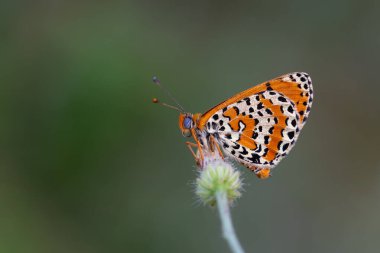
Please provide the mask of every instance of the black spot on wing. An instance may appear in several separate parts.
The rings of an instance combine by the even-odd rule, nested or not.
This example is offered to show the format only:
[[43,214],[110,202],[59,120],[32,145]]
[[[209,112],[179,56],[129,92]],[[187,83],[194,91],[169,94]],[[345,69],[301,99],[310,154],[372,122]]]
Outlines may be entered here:
[[239,115],[239,111],[240,112],[238,108],[239,107],[234,106],[233,108],[235,111],[237,115]]
[[270,149],[266,148],[264,150],[263,156],[266,156],[269,150]]
[[240,151],[240,154],[245,155],[249,154],[248,153],[247,149],[244,147],[241,148],[244,150]]
[[260,156],[258,154],[254,153],[251,155],[251,157],[246,158],[251,161],[251,162],[256,164],[260,164]]
[[265,110],[267,114],[272,115],[273,114],[271,110],[268,108],[265,109]]
[[260,143],[257,148],[255,150],[256,153],[260,153],[262,149],[262,145]]
[[282,141],[279,141],[277,147],[279,151],[281,146],[282,142]]
[[278,99],[280,102],[286,102],[287,101],[285,97],[281,96],[279,96]]
[[268,91],[272,91],[274,89],[270,86],[272,85],[268,82],[267,81],[266,86]]

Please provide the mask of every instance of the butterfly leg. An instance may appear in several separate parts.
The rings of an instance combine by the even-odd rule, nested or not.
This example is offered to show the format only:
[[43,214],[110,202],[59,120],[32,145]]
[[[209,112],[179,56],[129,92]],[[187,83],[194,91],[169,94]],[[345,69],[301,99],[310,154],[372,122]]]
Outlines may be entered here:
[[[197,143],[193,143],[187,142],[188,147],[190,148],[192,153],[196,160],[197,166],[202,169],[204,166],[204,156],[200,142],[199,142],[197,134],[194,128],[192,128],[191,131],[191,133],[193,137],[196,142]],[[191,146],[193,147],[197,147],[198,149],[198,154],[195,154]]]
[[220,148],[220,147],[213,136],[211,134],[210,139],[212,151],[214,151],[214,147],[216,147],[218,151],[221,158],[224,159],[224,156]]
[[186,145],[189,149],[195,159],[197,160],[197,157],[193,149],[193,148],[197,148],[199,146],[195,143],[190,142],[186,142]]
[[[186,142],[186,144],[193,156],[196,161],[198,167],[200,167],[203,162],[203,154],[200,147],[198,143]],[[197,156],[193,149],[194,148],[198,148],[199,154],[201,155],[199,155],[200,157]]]
[[202,168],[203,170],[204,164],[204,157],[202,149],[200,144],[198,140],[196,146],[197,144],[197,148],[198,146],[199,158],[197,159],[197,163],[198,167]]

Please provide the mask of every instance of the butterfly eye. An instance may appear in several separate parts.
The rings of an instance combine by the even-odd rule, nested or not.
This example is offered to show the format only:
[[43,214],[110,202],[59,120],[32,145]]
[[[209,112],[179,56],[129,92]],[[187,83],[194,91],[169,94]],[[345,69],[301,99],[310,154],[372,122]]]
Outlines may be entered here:
[[185,137],[190,137],[191,135],[191,131],[189,129],[185,129],[182,131],[182,135]]
[[183,126],[185,129],[189,129],[192,128],[193,122],[191,117],[185,117],[183,122]]

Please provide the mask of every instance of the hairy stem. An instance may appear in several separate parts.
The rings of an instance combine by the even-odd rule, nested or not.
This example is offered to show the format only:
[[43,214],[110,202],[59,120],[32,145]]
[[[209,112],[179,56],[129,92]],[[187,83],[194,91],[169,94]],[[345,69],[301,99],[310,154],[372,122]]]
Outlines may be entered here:
[[222,225],[223,236],[229,245],[230,248],[233,253],[244,253],[244,251],[240,244],[240,243],[235,232],[232,222],[229,206],[229,204],[226,191],[222,190],[218,190],[216,193],[216,199],[218,210],[220,217]]

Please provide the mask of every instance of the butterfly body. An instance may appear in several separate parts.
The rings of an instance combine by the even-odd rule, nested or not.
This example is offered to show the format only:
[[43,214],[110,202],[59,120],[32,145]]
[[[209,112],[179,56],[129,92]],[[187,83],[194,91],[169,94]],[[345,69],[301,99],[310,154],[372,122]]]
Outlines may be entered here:
[[217,150],[236,160],[251,170],[260,178],[267,178],[272,170],[289,152],[293,147],[306,120],[310,111],[313,98],[313,93],[311,79],[308,74],[300,72],[294,72],[263,83],[237,94],[202,114],[180,113],[179,126],[184,136],[192,136],[196,142],[192,147],[197,147],[200,155],[198,157],[192,152],[201,168],[203,164],[203,151],[213,151]]

